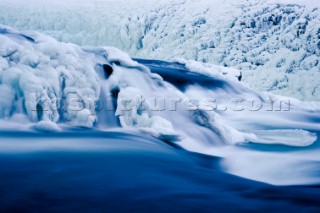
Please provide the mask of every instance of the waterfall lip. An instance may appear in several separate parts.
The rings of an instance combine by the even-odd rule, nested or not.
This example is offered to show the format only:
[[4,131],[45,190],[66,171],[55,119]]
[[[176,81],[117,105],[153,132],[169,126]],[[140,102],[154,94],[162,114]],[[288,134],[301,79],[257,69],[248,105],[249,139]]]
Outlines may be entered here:
[[[0,153],[5,152],[15,152],[15,150],[19,152],[31,152],[43,149],[47,150],[58,149],[77,150],[79,145],[88,147],[82,151],[98,150],[104,148],[100,151],[108,150],[108,141],[116,147],[114,141],[125,141],[129,145],[131,141],[135,143],[129,146],[135,147],[138,142],[143,149],[144,145],[158,146],[163,147],[160,149],[174,150],[184,152],[187,154],[205,157],[206,155],[194,153],[187,151],[181,146],[173,142],[166,140],[162,140],[148,135],[136,130],[119,128],[102,131],[98,129],[69,128],[68,128],[63,131],[59,132],[19,131],[14,130],[10,131],[0,131],[0,139],[4,141],[4,144],[0,144],[2,147]],[[92,147],[89,143],[83,144],[84,140],[94,140],[100,141],[97,145],[101,144],[101,148],[96,148],[94,141]],[[19,146],[15,143],[11,145],[6,142],[11,140],[22,143],[18,138],[22,138],[29,143],[24,143]],[[43,141],[43,142],[34,144],[33,141]],[[62,144],[58,141],[66,141],[67,144]],[[73,142],[68,145],[68,141]],[[121,150],[122,145],[118,146]],[[125,150],[126,146],[124,146]]]

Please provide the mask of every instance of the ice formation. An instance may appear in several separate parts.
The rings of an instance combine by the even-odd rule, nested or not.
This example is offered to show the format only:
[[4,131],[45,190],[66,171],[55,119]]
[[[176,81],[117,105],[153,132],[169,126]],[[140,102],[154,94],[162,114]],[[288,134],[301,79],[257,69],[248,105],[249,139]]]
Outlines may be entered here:
[[243,74],[243,81],[247,83],[253,88],[262,91],[270,91],[277,94],[291,96],[307,101],[320,100],[319,73],[320,66],[319,13],[319,4],[317,0],[300,1],[296,0],[250,0],[246,1],[230,0],[223,1],[217,0],[201,0],[197,1],[187,0],[162,0],[158,1],[126,0],[86,1],[82,0],[52,1],[27,0],[29,1],[12,0],[0,2],[0,23],[24,30],[35,30],[47,33],[60,41],[75,43],[79,45],[90,45],[97,46],[112,45],[124,50],[137,58],[143,58],[169,60],[180,56],[187,59],[241,69]]
[[[96,99],[99,97],[100,89],[99,79],[96,74],[94,68],[94,63],[82,49],[73,44],[61,43],[49,37],[31,32],[30,35],[23,35],[7,27],[1,26],[0,31],[0,37],[1,77],[0,93],[1,95],[0,116],[3,118],[9,118],[12,114],[26,112],[30,120],[34,122],[43,121],[56,123],[60,121],[71,122],[75,122],[82,126],[92,127],[96,118],[90,116],[94,113],[95,107],[92,103],[78,102],[78,100],[85,100]],[[71,105],[62,110],[64,103],[67,103]],[[80,109],[86,109],[79,111],[76,110],[70,111],[72,107]]]
[[[64,131],[66,126],[92,128],[101,131],[107,131],[111,128],[121,127],[128,130],[137,130],[166,141],[181,141],[186,148],[191,149],[195,146],[205,148],[207,143],[235,144],[247,142],[271,144],[281,144],[293,146],[309,146],[317,139],[312,133],[298,129],[313,130],[319,130],[317,123],[307,120],[315,114],[310,108],[318,110],[317,103],[307,104],[294,99],[276,96],[268,93],[259,93],[252,90],[238,80],[242,72],[237,70],[193,61],[180,59],[175,62],[148,61],[142,60],[134,61],[125,53],[114,47],[81,47],[74,44],[59,42],[52,38],[35,32],[20,32],[5,26],[0,26],[0,119],[1,129],[5,130],[11,125],[27,118],[28,122],[21,126],[23,130],[32,131]],[[253,104],[249,100],[258,100],[264,104],[280,101],[290,102],[294,105],[294,109],[275,111],[263,109],[252,110]],[[237,110],[230,100],[238,100],[242,97],[246,102],[237,102],[251,110]]]

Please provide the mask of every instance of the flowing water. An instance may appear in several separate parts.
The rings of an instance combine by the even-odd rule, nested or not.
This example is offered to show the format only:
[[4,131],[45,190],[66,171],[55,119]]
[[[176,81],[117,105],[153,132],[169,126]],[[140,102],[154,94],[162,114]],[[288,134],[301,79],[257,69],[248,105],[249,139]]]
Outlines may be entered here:
[[[136,59],[140,64],[135,63],[124,57],[112,57],[112,52],[99,49],[77,49],[72,46],[67,46],[67,55],[75,54],[80,65],[85,59],[96,66],[92,69],[80,69],[69,73],[69,89],[62,84],[61,93],[74,90],[80,94],[94,94],[92,88],[101,90],[99,100],[104,106],[96,114],[97,119],[91,128],[77,128],[78,124],[91,124],[87,117],[79,113],[62,114],[58,123],[48,123],[62,129],[55,133],[40,131],[27,119],[29,115],[22,103],[22,97],[14,103],[11,118],[0,120],[0,209],[4,212],[34,211],[32,212],[72,211],[91,212],[122,211],[185,212],[239,211],[243,212],[254,211],[258,208],[273,211],[293,211],[320,212],[320,206],[318,201],[320,177],[319,154],[319,114],[315,111],[298,105],[296,101],[294,110],[271,110],[267,108],[253,110],[249,103],[243,106],[246,110],[232,109],[232,100],[241,98],[258,100],[265,104],[269,96],[275,99],[280,97],[255,92],[239,82],[214,75],[210,76],[190,71],[182,64],[159,61]],[[137,94],[149,100],[153,99],[166,100],[163,110],[151,110],[147,113],[142,110],[141,103],[133,106],[135,110],[128,112],[119,112],[122,103],[120,96],[134,98]],[[173,109],[170,101],[178,99],[176,98],[202,101],[209,98],[217,100],[218,110],[210,111],[203,108],[192,110],[194,104],[179,104]],[[4,35],[19,41],[27,42],[28,48],[36,42],[13,31],[0,31]],[[25,89],[39,89],[30,80],[31,88],[27,83]],[[99,82],[89,75],[89,70],[96,74]],[[38,120],[45,115],[53,115],[49,113],[37,114]],[[10,63],[19,56],[19,52],[13,55]],[[75,65],[60,59],[70,67]],[[33,78],[44,79],[34,74]],[[58,46],[59,51],[66,46]],[[72,119],[77,122],[72,126]],[[50,83],[46,82],[46,89]],[[101,88],[94,84],[100,84]]]
[[171,145],[150,137],[133,132],[102,132],[77,130],[72,132],[45,134],[33,133],[1,133],[0,176],[0,204],[2,212],[21,212],[25,211],[40,212],[65,211],[96,212],[136,211],[143,212],[147,209],[156,212],[208,212],[217,211],[230,212],[234,211],[247,212],[253,211],[258,208],[277,212],[281,210],[315,212],[320,210],[318,199],[320,194],[318,186],[296,186],[278,187],[241,178],[227,174],[221,169],[220,158],[188,152],[176,146]]

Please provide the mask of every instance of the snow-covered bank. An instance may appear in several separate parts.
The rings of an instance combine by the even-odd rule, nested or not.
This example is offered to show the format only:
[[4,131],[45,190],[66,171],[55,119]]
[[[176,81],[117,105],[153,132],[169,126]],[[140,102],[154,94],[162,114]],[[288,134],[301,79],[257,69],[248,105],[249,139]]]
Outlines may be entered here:
[[37,30],[51,35],[60,41],[72,42],[81,45],[90,45],[99,46],[104,45],[115,46],[127,52],[133,57],[169,60],[178,57],[221,65],[233,67],[243,70],[243,80],[256,89],[294,97],[308,101],[320,100],[320,89],[319,85],[320,73],[320,40],[319,35],[320,23],[318,1],[278,0],[251,0],[247,1],[229,0],[222,1],[218,0],[211,1],[203,0],[196,1],[186,0],[163,0],[157,1],[125,0],[86,1],[82,0],[52,1],[27,0],[22,2],[18,0],[0,0],[0,23],[24,30]]

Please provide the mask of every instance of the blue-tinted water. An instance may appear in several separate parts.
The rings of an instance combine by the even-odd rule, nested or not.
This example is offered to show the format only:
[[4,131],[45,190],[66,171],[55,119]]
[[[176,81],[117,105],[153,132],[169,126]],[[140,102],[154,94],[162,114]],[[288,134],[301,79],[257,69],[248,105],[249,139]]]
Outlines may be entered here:
[[[320,212],[320,189],[318,185],[306,186],[293,186],[279,187],[253,181],[228,174],[221,168],[219,158],[188,152],[180,148],[179,144],[164,142],[148,136],[138,133],[118,131],[110,132],[91,131],[83,129],[69,129],[63,133],[44,133],[0,132],[0,212],[140,212],[256,212],[261,210],[276,212],[290,211],[297,212]],[[217,79],[189,72],[182,65],[167,62],[139,60],[139,62],[149,67],[152,72],[160,74],[163,78],[181,90],[185,89],[191,85],[201,86],[211,90],[218,88],[227,92],[242,93],[245,88],[238,88],[223,79]],[[292,152],[298,149],[278,146],[255,145],[249,144],[241,146],[249,150],[280,152]]]
[[143,65],[149,68],[152,73],[159,74],[165,81],[170,83],[178,89],[183,92],[190,86],[197,86],[214,91],[219,90],[220,92],[223,91],[227,94],[240,94],[251,93],[251,95],[255,95],[257,98],[261,99],[260,95],[257,94],[245,87],[243,87],[239,84],[235,84],[225,79],[216,77],[212,77],[208,76],[198,73],[189,71],[184,65],[178,63],[155,60],[137,59],[133,59]]
[[220,79],[213,78],[196,73],[191,72],[186,69],[185,66],[177,63],[168,62],[156,60],[134,59],[135,61],[148,67],[151,71],[151,72],[159,74],[166,81],[171,83],[180,89],[184,90],[187,86],[197,84],[195,85],[200,85],[203,87],[212,89],[219,88],[229,88],[231,87],[227,81]]
[[106,133],[88,131],[76,133],[37,134],[27,133],[1,133],[1,144],[10,144],[2,147],[0,158],[0,206],[1,212],[143,212],[248,212],[254,212],[258,209],[276,212],[284,211],[305,212],[320,212],[319,198],[320,192],[318,186],[284,187],[277,187],[244,179],[224,173],[220,168],[218,158],[187,152],[177,146],[173,146],[153,138],[135,133],[124,133],[114,132]]

